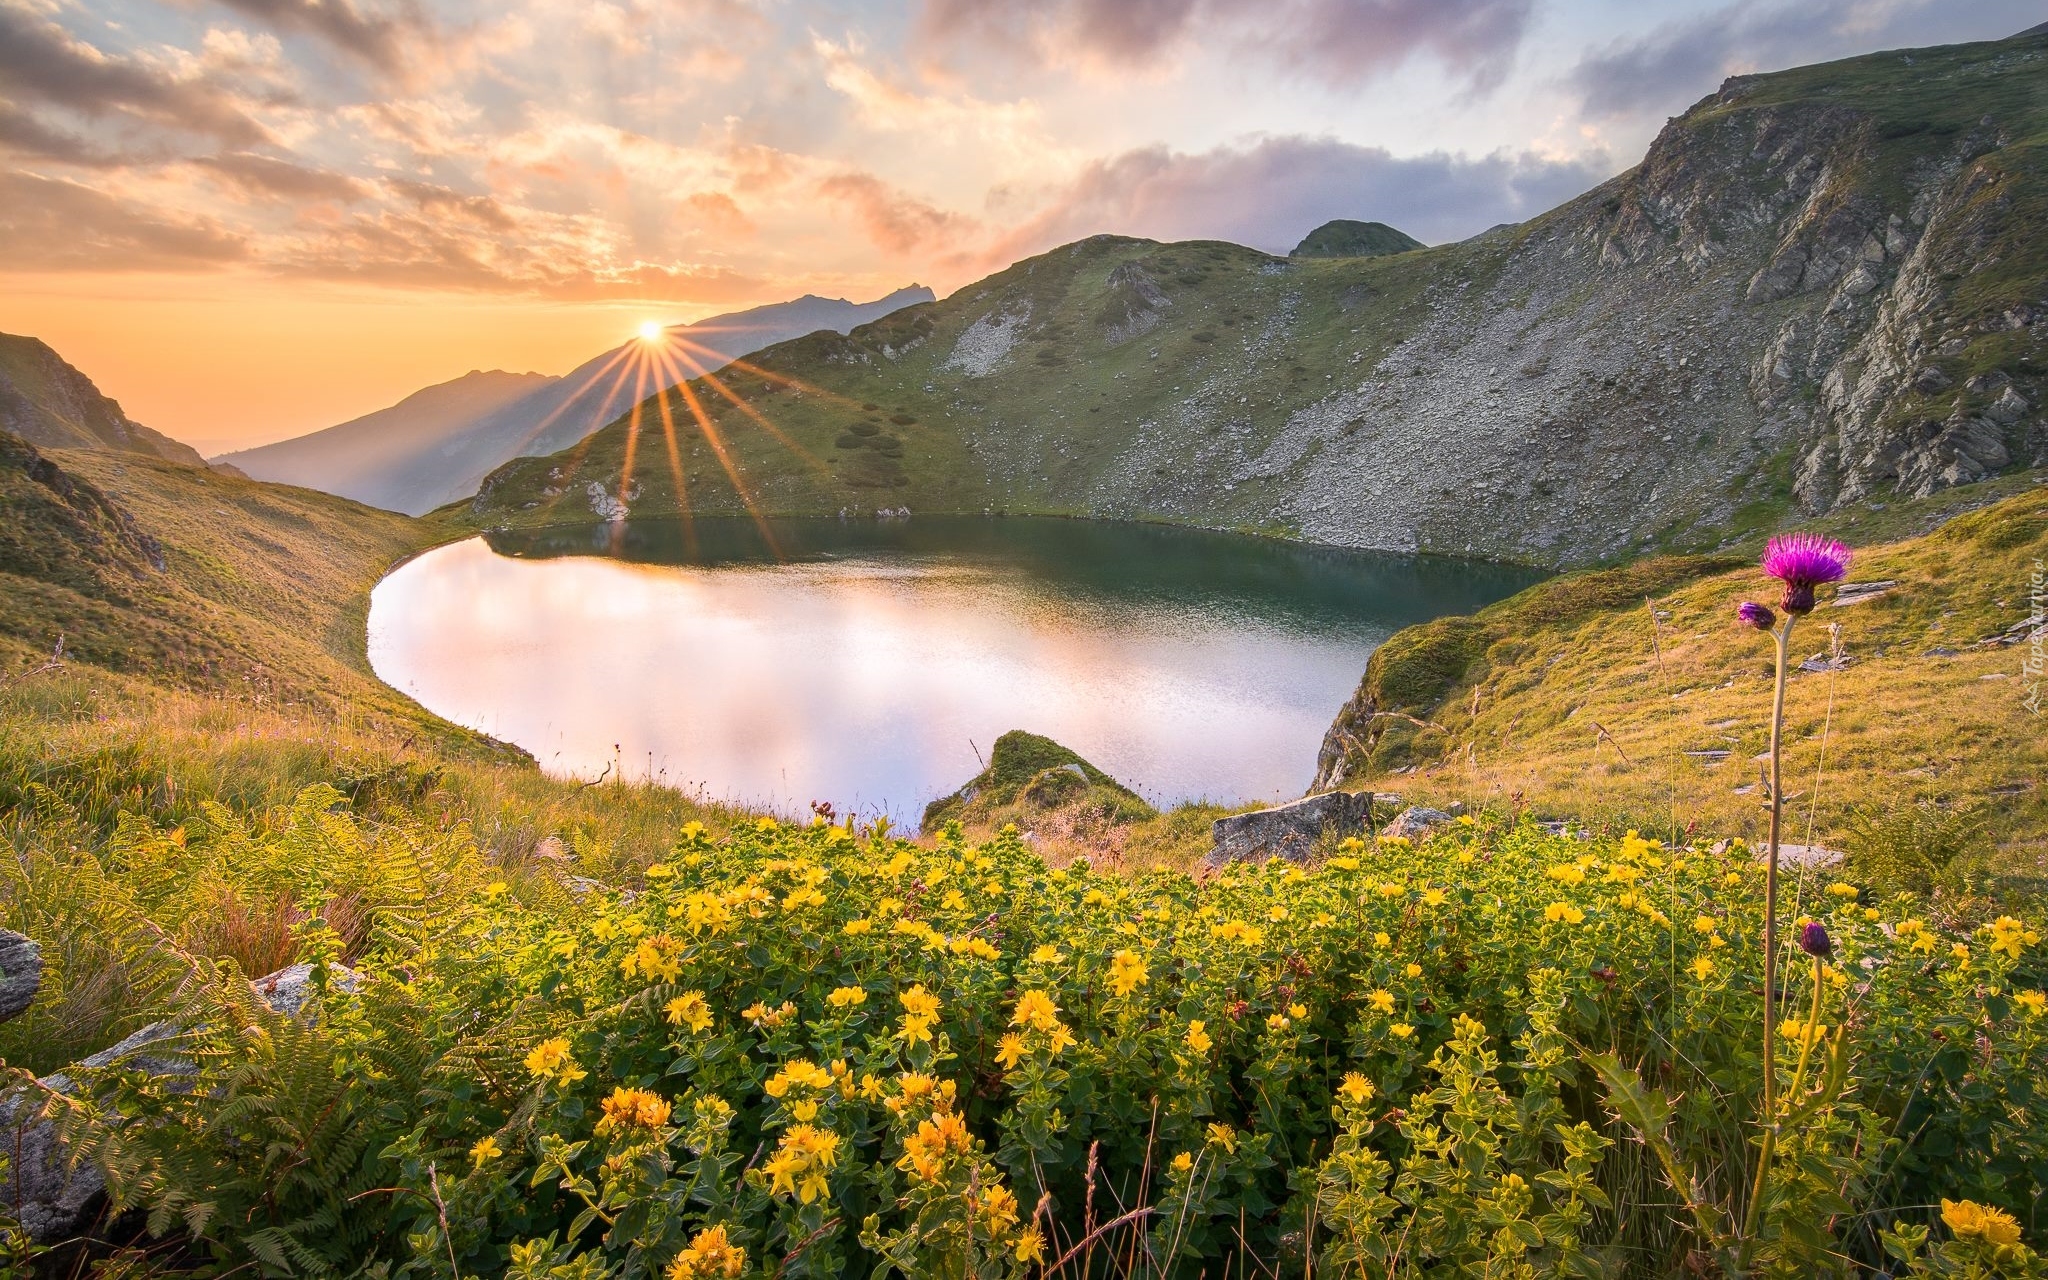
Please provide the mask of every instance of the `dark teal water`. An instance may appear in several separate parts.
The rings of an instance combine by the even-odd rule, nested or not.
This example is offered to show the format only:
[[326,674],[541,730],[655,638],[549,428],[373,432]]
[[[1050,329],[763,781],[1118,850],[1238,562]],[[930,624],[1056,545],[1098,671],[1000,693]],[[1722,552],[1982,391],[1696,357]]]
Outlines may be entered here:
[[1203,798],[1230,803],[1293,797],[1310,781],[1318,743],[1374,648],[1400,626],[1477,608],[1538,580],[1535,571],[1485,562],[1339,550],[1174,527],[1030,518],[917,517],[906,521],[782,520],[764,530],[745,520],[653,521],[492,535],[430,552],[395,571],[372,596],[371,655],[379,674],[445,716],[519,743],[560,774],[591,777],[608,765],[724,798],[801,812],[812,799],[913,821],[925,803],[973,776],[992,739],[1013,727],[1054,736],[1160,804]]

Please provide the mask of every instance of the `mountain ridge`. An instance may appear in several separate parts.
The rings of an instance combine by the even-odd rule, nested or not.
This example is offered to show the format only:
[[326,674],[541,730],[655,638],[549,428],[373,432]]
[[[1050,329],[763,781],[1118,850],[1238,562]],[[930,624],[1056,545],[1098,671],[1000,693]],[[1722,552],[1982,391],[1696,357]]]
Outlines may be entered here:
[[102,394],[90,378],[70,364],[47,343],[31,336],[0,333],[0,427],[39,449],[91,448],[142,454],[194,466],[206,466],[206,460],[193,448],[132,420],[115,400]]
[[[465,382],[459,378],[427,388],[383,410],[303,436],[222,457],[257,478],[300,484],[415,516],[473,492],[485,474],[516,456],[571,447],[635,398],[618,373],[623,356],[637,344],[637,338],[586,361],[562,376],[524,375],[544,379],[520,395],[477,407],[474,412],[416,416],[396,412],[419,395]],[[773,343],[819,331],[840,332],[933,297],[929,288],[913,284],[867,304],[810,295],[669,327],[692,373],[710,371]],[[379,452],[368,461],[350,455],[366,441]]]
[[[726,378],[745,411],[706,385],[694,393],[736,464],[720,465],[683,398],[671,395],[691,511],[1004,510],[1178,521],[1390,550],[1471,553],[1562,564],[1598,563],[1657,546],[1705,551],[1792,512],[1924,493],[2048,461],[2048,246],[2027,232],[2048,214],[2048,37],[1864,56],[1730,81],[1665,127],[1638,166],[1532,220],[1456,243],[1377,258],[1287,259],[1234,245],[1097,236],[1030,258],[947,297],[834,338],[815,336],[772,347],[751,361],[770,375]],[[572,455],[516,461],[490,475],[461,518],[472,523],[565,521],[618,512],[630,420],[617,420]],[[648,515],[680,512],[673,479],[658,465],[637,470],[627,508]],[[648,400],[641,420],[657,424],[663,402]]]

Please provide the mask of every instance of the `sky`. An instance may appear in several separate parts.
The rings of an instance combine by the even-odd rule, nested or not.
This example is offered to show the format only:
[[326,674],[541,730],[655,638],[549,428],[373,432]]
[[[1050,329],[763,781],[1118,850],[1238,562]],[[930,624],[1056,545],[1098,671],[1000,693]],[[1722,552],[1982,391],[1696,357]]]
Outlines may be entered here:
[[915,281],[946,293],[1027,255],[1094,233],[1226,239],[1281,253],[1331,217],[1382,220],[1435,244],[1539,213],[1633,165],[1660,126],[1729,76],[1883,49],[2003,37],[2048,19],[2043,0],[903,0],[0,0],[0,331],[43,337],[145,423],[213,453],[329,426],[476,367],[561,373],[653,320],[671,323],[810,293],[865,301]]

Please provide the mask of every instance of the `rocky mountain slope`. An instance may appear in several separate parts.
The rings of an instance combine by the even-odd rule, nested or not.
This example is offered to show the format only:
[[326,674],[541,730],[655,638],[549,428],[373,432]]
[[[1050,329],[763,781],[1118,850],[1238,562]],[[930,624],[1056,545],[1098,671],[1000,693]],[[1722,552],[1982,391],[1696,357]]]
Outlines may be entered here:
[[93,382],[38,338],[0,333],[0,428],[40,448],[90,448],[144,454],[199,467],[206,464],[198,451],[130,419],[117,402],[101,394]]
[[[483,524],[582,519],[622,512],[875,509],[1033,510],[1259,529],[1346,545],[1486,554],[1573,565],[1653,547],[1708,548],[1787,513],[1932,490],[2048,460],[2048,116],[2048,34],[2003,41],[1883,54],[1731,81],[1664,129],[1640,165],[1548,214],[1453,245],[1375,258],[1283,259],[1235,246],[1097,237],[1027,260],[951,296],[837,337],[809,337],[764,352],[752,373],[650,402],[564,456],[516,462],[491,476],[464,518]],[[675,466],[627,442],[662,429],[677,433]]]
[[[323,431],[223,458],[258,477],[298,483],[415,516],[474,492],[485,474],[518,456],[547,454],[574,445],[643,395],[674,382],[668,375],[636,383],[631,355],[640,345],[637,339],[588,360],[563,376],[528,385],[526,393],[465,416],[409,415],[409,424],[391,418],[425,391],[389,409]],[[913,285],[867,304],[811,296],[716,316],[668,329],[667,344],[685,373],[715,370],[732,359],[802,335],[823,331],[839,334],[934,297],[929,288]],[[337,469],[323,475],[330,460]]]
[[252,478],[313,488],[381,507],[401,506],[413,470],[430,467],[437,449],[484,417],[559,381],[545,374],[473,370],[461,377],[421,389],[388,407],[307,435],[224,455],[215,461],[234,466]]

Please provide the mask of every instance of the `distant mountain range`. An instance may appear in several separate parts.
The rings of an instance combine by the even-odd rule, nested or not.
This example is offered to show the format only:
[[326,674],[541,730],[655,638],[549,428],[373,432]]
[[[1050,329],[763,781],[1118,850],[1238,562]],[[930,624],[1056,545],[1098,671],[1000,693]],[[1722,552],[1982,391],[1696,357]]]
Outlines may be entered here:
[[[217,458],[255,478],[297,484],[415,515],[472,494],[485,475],[515,457],[551,453],[571,446],[616,417],[642,397],[673,385],[677,378],[664,375],[639,383],[626,373],[635,341],[598,355],[562,377],[480,370],[424,389],[387,408],[308,435]],[[824,331],[842,334],[905,307],[935,300],[932,290],[915,284],[868,304],[806,296],[669,328],[666,347],[679,364],[678,373],[692,377],[788,339]]]
[[618,420],[567,454],[516,459],[486,478],[464,519],[486,526],[673,514],[996,511],[1181,522],[1384,550],[1471,553],[1563,566],[1617,560],[1654,548],[1711,550],[1797,511],[1915,498],[2048,461],[2048,31],[1997,41],[1887,52],[1731,80],[1663,128],[1640,164],[1549,212],[1451,244],[1421,248],[1390,228],[1358,223],[1320,228],[1289,258],[1222,243],[1092,237],[1021,262],[935,302],[838,335],[817,333],[765,351],[720,384],[691,389],[712,430],[671,396],[676,444],[650,444],[648,412]]
[[195,449],[131,420],[116,401],[101,394],[93,382],[38,338],[0,333],[0,427],[41,448],[85,448],[144,454],[194,466],[207,465]]

